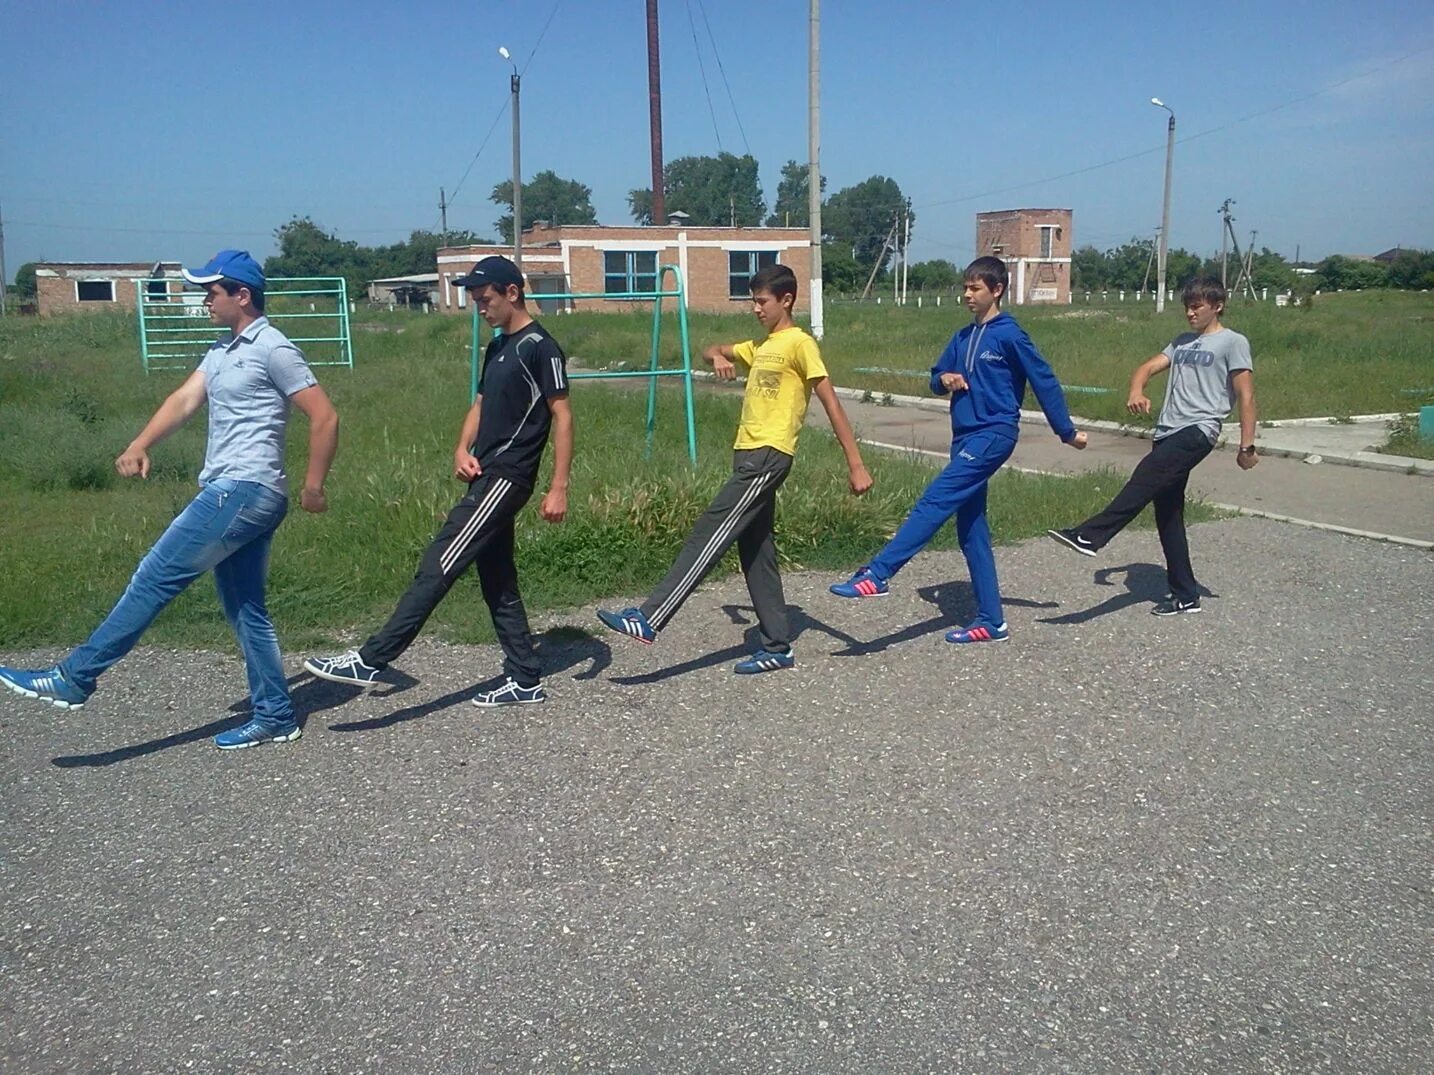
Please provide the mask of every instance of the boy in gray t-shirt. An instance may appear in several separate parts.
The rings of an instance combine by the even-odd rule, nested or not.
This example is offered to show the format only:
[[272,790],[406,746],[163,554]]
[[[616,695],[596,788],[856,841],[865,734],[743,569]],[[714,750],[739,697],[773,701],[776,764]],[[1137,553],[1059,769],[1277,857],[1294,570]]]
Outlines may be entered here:
[[1158,533],[1166,560],[1170,596],[1152,609],[1156,616],[1200,612],[1199,590],[1190,562],[1183,513],[1188,475],[1215,446],[1224,417],[1238,404],[1241,433],[1237,464],[1244,471],[1256,466],[1259,457],[1255,445],[1256,419],[1251,354],[1246,338],[1220,324],[1228,293],[1214,278],[1196,278],[1183,289],[1183,303],[1192,332],[1182,334],[1133,372],[1127,406],[1131,413],[1149,414],[1151,404],[1144,391],[1150,377],[1168,369],[1170,375],[1151,450],[1136,468],[1128,482],[1103,511],[1073,528],[1047,531],[1057,542],[1091,557],[1153,501]]

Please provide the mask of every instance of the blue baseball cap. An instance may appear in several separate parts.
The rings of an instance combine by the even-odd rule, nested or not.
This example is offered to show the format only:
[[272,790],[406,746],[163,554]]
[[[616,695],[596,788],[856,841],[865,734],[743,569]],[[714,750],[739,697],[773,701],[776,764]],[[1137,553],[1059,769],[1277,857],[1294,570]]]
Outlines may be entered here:
[[182,268],[182,275],[189,283],[204,286],[226,278],[251,287],[264,288],[265,278],[262,269],[247,251],[228,249],[219,252],[205,265],[198,269]]

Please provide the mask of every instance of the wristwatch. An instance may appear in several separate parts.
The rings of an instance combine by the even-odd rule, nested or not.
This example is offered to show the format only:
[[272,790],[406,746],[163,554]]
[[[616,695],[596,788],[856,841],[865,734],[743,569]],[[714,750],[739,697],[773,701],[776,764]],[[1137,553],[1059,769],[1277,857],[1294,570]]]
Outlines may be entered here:
[[1239,448],[1239,454],[1244,455],[1257,455],[1257,446],[1253,444],[1249,445],[1244,445]]

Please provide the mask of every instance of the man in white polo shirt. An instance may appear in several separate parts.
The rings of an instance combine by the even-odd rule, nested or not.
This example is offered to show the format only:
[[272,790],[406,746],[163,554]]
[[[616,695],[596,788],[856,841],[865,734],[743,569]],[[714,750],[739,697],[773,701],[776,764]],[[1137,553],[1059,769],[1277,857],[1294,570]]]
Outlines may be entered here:
[[225,249],[199,270],[183,269],[186,280],[206,289],[205,305],[213,321],[228,330],[209,350],[194,373],[162,403],[145,427],[115,461],[122,476],[148,478],[151,447],[180,428],[206,401],[209,407],[208,439],[198,495],[171,523],[139,565],[120,601],[87,641],[49,670],[0,669],[0,683],[16,692],[64,708],[80,708],[94,691],[101,674],[128,653],[167,604],[203,573],[212,568],[221,602],[244,656],[252,702],[252,719],[215,737],[221,750],[296,739],[300,736],[265,595],[271,540],[288,509],[288,483],[284,468],[285,438],[291,403],[305,413],[310,425],[308,466],[299,501],[304,510],[321,513],[327,507],[323,486],[337,446],[338,416],[299,350],[264,317],[264,274],[247,252]]

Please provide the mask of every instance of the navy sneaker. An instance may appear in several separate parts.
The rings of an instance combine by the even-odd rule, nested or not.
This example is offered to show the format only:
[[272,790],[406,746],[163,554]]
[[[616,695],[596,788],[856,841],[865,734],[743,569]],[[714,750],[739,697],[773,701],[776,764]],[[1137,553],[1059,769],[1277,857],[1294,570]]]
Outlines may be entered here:
[[1179,599],[1172,595],[1155,605],[1151,611],[1153,615],[1162,616],[1169,616],[1202,612],[1199,597],[1191,599]]
[[219,749],[228,750],[248,748],[270,742],[287,742],[299,739],[303,732],[295,721],[281,722],[255,718],[242,725],[215,736],[215,744]]
[[982,642],[999,642],[1008,640],[1010,636],[1007,625],[1003,623],[995,627],[978,624],[965,628],[957,629],[946,633],[945,640],[950,643],[957,644],[968,644]]
[[890,592],[888,583],[876,577],[865,565],[850,577],[846,582],[834,584],[828,588],[833,595],[845,598],[866,598],[886,595]]
[[748,675],[793,668],[795,664],[794,655],[790,649],[783,651],[772,651],[761,649],[750,656],[737,663],[733,669],[736,674]]
[[350,650],[343,654],[331,657],[310,658],[305,660],[303,667],[317,677],[334,682],[363,687],[373,686],[382,670],[365,664],[357,650]]
[[472,700],[473,704],[480,708],[488,708],[511,705],[533,704],[545,702],[547,698],[544,688],[539,684],[526,688],[509,677],[494,689],[479,691]]
[[1082,536],[1074,529],[1053,529],[1047,531],[1048,535],[1057,542],[1085,556],[1092,557],[1096,556],[1097,550],[1093,544]]
[[614,631],[627,635],[641,643],[651,645],[655,640],[657,633],[639,608],[633,607],[617,612],[598,610],[596,615],[602,623]]
[[0,666],[0,683],[18,694],[50,704],[62,709],[77,709],[83,707],[90,693],[82,690],[65,679],[58,665],[49,669],[39,670],[21,670]]

